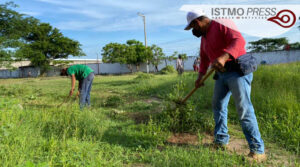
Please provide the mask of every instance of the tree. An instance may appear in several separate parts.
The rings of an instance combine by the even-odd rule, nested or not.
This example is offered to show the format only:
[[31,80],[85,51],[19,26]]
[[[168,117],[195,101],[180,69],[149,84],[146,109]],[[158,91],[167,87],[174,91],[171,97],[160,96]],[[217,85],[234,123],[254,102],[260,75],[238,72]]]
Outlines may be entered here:
[[132,73],[132,65],[136,66],[137,71],[139,71],[139,67],[141,63],[144,63],[148,61],[146,60],[151,60],[153,55],[150,47],[146,48],[143,44],[142,42],[135,40],[129,40],[124,44],[114,43],[110,43],[106,45],[102,48],[102,54],[103,62],[111,63],[115,63],[117,62],[123,64],[127,64]]
[[294,50],[295,49],[300,49],[300,42],[297,42],[289,44],[290,49]]
[[23,33],[26,28],[26,20],[22,19],[23,15],[22,15],[15,11],[10,8],[15,8],[18,6],[13,3],[14,2],[9,2],[4,4],[0,4],[0,67],[5,67],[9,68],[11,63],[15,58],[14,57],[15,49],[19,47],[22,43],[20,39],[23,34]]
[[129,40],[128,39],[127,44],[129,48],[134,51],[130,53],[134,53],[136,57],[134,58],[137,58],[133,61],[127,63],[130,63],[136,65],[137,71],[139,71],[139,66],[140,68],[141,63],[146,63],[148,59],[148,63],[150,63],[150,61],[153,57],[153,53],[151,47],[145,47],[142,42],[135,40]]
[[285,38],[264,38],[260,40],[256,41],[249,42],[250,46],[247,48],[250,49],[250,52],[265,52],[270,51],[283,50],[286,45],[288,44],[288,40],[284,37]]
[[156,45],[152,45],[151,48],[151,49],[153,56],[151,60],[150,61],[154,66],[155,67],[155,71],[158,72],[158,66],[165,57],[165,54],[163,52],[162,48],[161,48]]
[[16,7],[15,3],[10,2],[0,6],[1,11],[0,12],[0,57],[1,55],[0,63],[1,66],[1,60],[19,60],[26,59],[30,60],[32,65],[42,68],[42,73],[46,71],[49,67],[51,61],[58,58],[68,58],[68,56],[83,56],[84,54],[80,47],[80,43],[64,36],[57,28],[53,28],[50,24],[45,23],[41,23],[39,20],[32,17],[27,17],[11,9]]
[[179,57],[180,55],[183,61],[188,59],[187,54],[183,53],[179,54],[178,55]]
[[18,55],[20,55],[30,60],[32,65],[42,68],[42,72],[45,72],[49,68],[50,62],[55,59],[62,58],[68,58],[70,55],[75,56],[85,56],[80,47],[81,46],[79,42],[73,40],[63,36],[63,34],[56,28],[54,28],[50,25],[46,23],[35,22],[30,24],[30,31],[23,37],[26,42],[26,44],[22,46],[18,51]]
[[128,64],[132,64],[136,65],[136,70],[139,71],[140,64],[143,63],[147,62],[147,58],[148,58],[147,54],[147,50],[145,46],[144,46],[142,42],[135,40],[129,40],[125,43],[127,43],[128,56],[128,60],[127,62]]
[[106,45],[102,48],[102,61],[105,63],[118,63],[125,64],[127,62],[126,59],[125,55],[126,53],[126,45],[124,44],[112,43],[110,43]]
[[132,62],[133,64],[136,60],[136,56],[135,51],[133,47],[129,47],[125,44],[113,43],[109,43],[102,48],[102,61],[105,63],[115,63],[126,64],[128,65],[128,69],[132,72],[133,71],[132,66]]
[[168,61],[176,60],[177,58],[178,52],[177,51],[173,51],[175,52],[170,56],[168,56],[164,57],[166,67],[168,65],[167,62]]

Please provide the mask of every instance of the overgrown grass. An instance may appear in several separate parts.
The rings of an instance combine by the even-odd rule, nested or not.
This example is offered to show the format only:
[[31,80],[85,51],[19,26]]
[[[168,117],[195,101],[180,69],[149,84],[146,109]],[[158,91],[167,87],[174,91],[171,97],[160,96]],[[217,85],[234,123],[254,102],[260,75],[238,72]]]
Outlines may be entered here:
[[[91,94],[92,108],[81,111],[75,99],[70,100],[59,108],[58,105],[65,99],[68,94],[70,83],[70,79],[58,77],[53,78],[19,79],[0,80],[0,166],[142,166],[237,166],[268,166],[268,163],[258,164],[251,164],[240,155],[219,151],[212,151],[209,147],[201,146],[188,146],[170,145],[165,142],[170,134],[169,130],[176,131],[181,126],[181,131],[194,132],[211,132],[213,128],[213,119],[211,109],[211,103],[213,88],[213,82],[211,78],[205,83],[205,87],[198,90],[189,101],[187,108],[190,112],[181,115],[179,111],[172,112],[171,108],[167,108],[167,103],[177,98],[185,96],[193,87],[197,73],[186,73],[181,76],[175,74],[163,75],[156,75],[150,79],[141,79],[136,83],[136,75],[95,77]],[[254,76],[252,87],[252,101],[254,105],[262,134],[267,144],[271,142],[291,151],[299,156],[300,126],[300,98],[299,81],[300,63],[270,66],[261,66]],[[163,110],[160,120],[152,117],[145,123],[136,124],[126,113],[142,113],[159,112]],[[239,124],[233,101],[229,104],[229,124]],[[125,112],[119,113],[113,111],[117,109]],[[155,97],[158,101],[148,101]],[[177,120],[184,120],[184,123]]]
[[111,96],[110,96],[105,100],[107,101],[103,104],[107,107],[115,107],[121,105],[125,104],[124,103],[124,101],[122,97],[115,95]]
[[[268,66],[260,66],[258,71],[254,73],[254,78],[252,84],[252,102],[254,106],[260,129],[264,139],[270,142],[274,142],[289,150],[293,151],[299,155],[300,153],[300,86],[300,63],[294,63],[290,64],[284,64]],[[190,72],[174,82],[173,87],[169,87],[170,83],[166,84],[152,84],[142,90],[146,90],[150,95],[152,93],[171,100],[177,100],[183,97],[193,89],[196,76]],[[192,112],[191,118],[199,118],[201,113],[206,118],[212,118],[211,103],[214,81],[210,78],[205,84],[206,86],[198,90],[189,101],[198,112]],[[239,125],[238,115],[236,113],[233,99],[230,100],[229,107],[229,122],[235,124]],[[212,131],[212,119],[205,119],[208,121],[204,121],[205,127],[204,131]],[[184,126],[191,127],[187,130],[193,129],[191,125],[193,121],[189,120]],[[156,90],[169,90],[170,94],[162,94]],[[195,121],[195,125],[198,129],[202,129],[203,124],[199,124]],[[185,110],[186,114],[191,114],[188,110],[194,110],[186,106]],[[175,118],[174,113],[170,112],[166,119],[170,116]],[[170,122],[170,126],[174,124],[175,119],[171,119]],[[165,110],[168,114],[169,107]],[[180,119],[176,122],[179,123]],[[178,111],[181,108],[177,108]]]
[[300,83],[300,62],[295,64],[276,65],[270,66],[262,66],[260,70],[255,74],[253,85],[252,102],[255,107],[257,116],[260,124],[260,128],[264,136],[271,141],[278,143],[290,150],[295,151],[299,156],[300,152]]

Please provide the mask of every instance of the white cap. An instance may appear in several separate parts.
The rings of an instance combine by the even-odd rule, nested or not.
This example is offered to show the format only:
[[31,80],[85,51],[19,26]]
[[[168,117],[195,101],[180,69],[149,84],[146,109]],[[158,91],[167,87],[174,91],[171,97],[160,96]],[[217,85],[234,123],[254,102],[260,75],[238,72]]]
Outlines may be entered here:
[[188,23],[185,28],[184,30],[189,30],[191,29],[190,24],[193,20],[201,16],[204,16],[205,14],[206,13],[202,10],[198,10],[196,11],[194,10],[187,13],[187,23]]

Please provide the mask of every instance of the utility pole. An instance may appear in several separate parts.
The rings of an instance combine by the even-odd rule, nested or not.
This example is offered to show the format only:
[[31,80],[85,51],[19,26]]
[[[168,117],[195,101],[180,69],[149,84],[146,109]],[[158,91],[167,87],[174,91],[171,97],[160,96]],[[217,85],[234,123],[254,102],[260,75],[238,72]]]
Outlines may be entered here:
[[[146,22],[145,15],[139,12],[137,14],[143,18],[144,27],[144,31],[145,45],[146,50],[147,48],[147,39],[146,35],[147,37],[146,32]],[[149,71],[148,58],[146,63],[148,63],[146,65],[147,69],[147,73],[149,73]]]
[[98,53],[96,53],[97,55],[97,67],[98,75],[100,75],[100,71],[99,62],[99,58]]

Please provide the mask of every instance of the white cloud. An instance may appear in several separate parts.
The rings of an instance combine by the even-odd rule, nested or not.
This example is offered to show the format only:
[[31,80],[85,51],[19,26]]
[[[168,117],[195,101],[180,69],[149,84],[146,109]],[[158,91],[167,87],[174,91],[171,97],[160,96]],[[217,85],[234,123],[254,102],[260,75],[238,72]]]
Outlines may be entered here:
[[108,21],[110,20],[106,20],[100,21],[102,20],[96,21],[76,21],[60,22],[54,25],[60,29],[65,30],[79,30],[96,31],[100,31],[104,32],[115,31],[134,30],[141,28],[142,22],[138,22],[139,18],[138,19],[137,16],[134,18],[128,18],[117,20],[113,21],[115,20]]
[[[133,0],[124,2],[123,0],[106,1],[90,0],[83,0],[79,3],[79,1],[61,0],[36,0],[38,1],[55,5],[57,5],[57,10],[52,11],[54,12],[62,14],[62,15],[66,13],[75,15],[74,17],[58,18],[59,22],[55,24],[64,29],[81,30],[87,28],[90,30],[100,31],[133,30],[141,28],[141,18],[137,18],[137,12],[141,12],[146,15],[147,27],[152,27],[171,26],[185,24],[184,12],[179,11],[179,1],[172,1],[171,6],[169,1],[158,1],[160,0],[149,1]],[[83,23],[88,25],[74,25],[77,23],[81,24]],[[81,18],[86,16],[86,19]]]
[[[103,45],[109,41],[123,42],[137,30],[142,33],[143,27],[143,22],[141,17],[137,15],[137,11],[143,13],[146,17],[146,22],[149,44],[154,43],[163,48],[167,55],[171,55],[175,51],[188,53],[188,55],[197,55],[199,48],[200,40],[193,37],[191,33],[183,30],[186,23],[185,12],[178,10],[182,5],[187,4],[249,4],[297,4],[299,0],[291,0],[287,1],[277,0],[228,0],[200,0],[142,0],[25,0],[31,6],[24,10],[27,14],[36,16],[44,22],[50,22],[53,26],[57,27],[75,38],[83,44],[82,48],[88,55],[92,55],[95,59],[95,52],[100,49],[98,47],[99,42]],[[299,39],[300,30],[296,29],[283,35],[287,36],[291,36],[293,42]],[[121,36],[116,35],[118,31],[124,31]],[[245,36],[248,41],[255,38]],[[140,32],[141,38],[142,40],[144,35]],[[74,30],[79,32],[67,31],[69,30]],[[30,4],[30,1],[36,1]],[[101,38],[108,36],[110,38]],[[126,37],[127,31],[129,35]],[[116,32],[116,33],[108,33],[110,32]],[[18,0],[24,2],[24,0]]]
[[59,22],[54,24],[54,27],[56,27],[62,30],[88,30],[92,28],[93,27],[97,26],[97,23],[95,22],[79,21],[69,21],[67,22]]
[[99,11],[92,10],[82,9],[78,9],[64,8],[60,8],[60,11],[63,13],[72,13],[86,16],[92,18],[98,19],[102,19],[107,18],[112,16],[107,14],[102,13]]
[[[173,33],[175,30],[182,31],[176,27],[180,26],[184,27],[186,23],[185,12],[178,10],[184,4],[226,4],[230,3],[234,4],[255,3],[259,3],[262,1],[256,0],[244,0],[230,1],[220,0],[210,1],[206,0],[199,2],[199,0],[164,0],[166,1],[156,0],[149,1],[143,0],[100,0],[35,0],[37,1],[54,5],[56,10],[53,10],[53,15],[60,15],[52,24],[60,29],[65,30],[95,31],[99,32],[120,31],[130,31],[143,29],[141,17],[137,16],[137,12],[142,12],[146,17],[146,22],[147,30],[153,31],[158,30],[162,27],[167,27],[172,28]],[[263,1],[266,2],[283,3],[279,1],[268,0]],[[29,15],[40,14],[37,12],[28,12]],[[291,0],[289,3],[296,2],[295,0]],[[256,27],[252,29],[256,31]],[[66,17],[59,17],[64,16]]]
[[80,6],[81,3],[82,5],[81,1],[71,0],[35,0],[37,1],[51,4],[55,5],[66,6],[73,7]]

